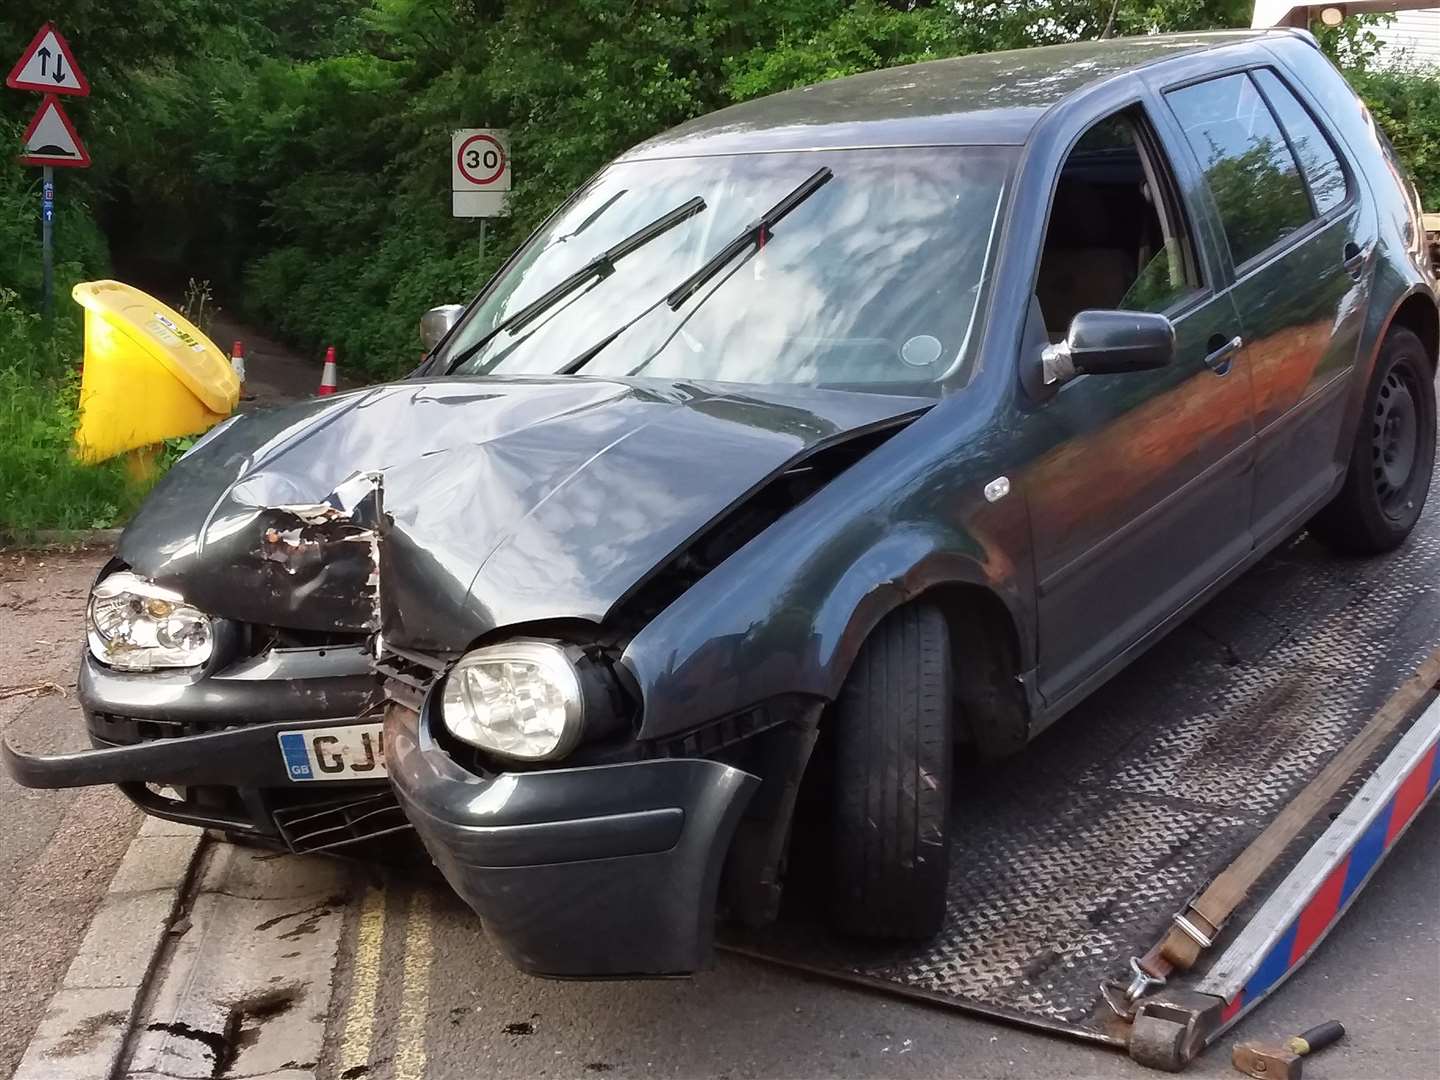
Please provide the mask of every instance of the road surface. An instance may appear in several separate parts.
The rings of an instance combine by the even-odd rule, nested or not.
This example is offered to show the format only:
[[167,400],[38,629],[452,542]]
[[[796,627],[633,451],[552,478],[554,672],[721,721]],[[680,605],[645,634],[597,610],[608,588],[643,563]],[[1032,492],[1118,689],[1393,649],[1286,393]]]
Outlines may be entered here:
[[[22,789],[0,768],[0,990],[6,1013],[0,1025],[0,1076],[9,1076],[62,976],[141,818],[117,790],[102,788],[57,792]],[[86,550],[78,553],[0,553],[0,695],[0,730],[34,748],[79,749],[87,745],[73,687],[89,587],[106,554]]]

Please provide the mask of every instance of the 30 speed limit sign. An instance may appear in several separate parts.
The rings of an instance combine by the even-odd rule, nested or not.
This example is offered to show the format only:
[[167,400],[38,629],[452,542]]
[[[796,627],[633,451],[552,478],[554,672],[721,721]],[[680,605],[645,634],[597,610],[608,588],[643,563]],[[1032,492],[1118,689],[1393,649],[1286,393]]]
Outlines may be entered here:
[[451,158],[452,174],[452,214],[456,217],[483,217],[502,216],[506,211],[506,198],[511,186],[511,172],[508,131],[500,129],[462,129],[452,132]]

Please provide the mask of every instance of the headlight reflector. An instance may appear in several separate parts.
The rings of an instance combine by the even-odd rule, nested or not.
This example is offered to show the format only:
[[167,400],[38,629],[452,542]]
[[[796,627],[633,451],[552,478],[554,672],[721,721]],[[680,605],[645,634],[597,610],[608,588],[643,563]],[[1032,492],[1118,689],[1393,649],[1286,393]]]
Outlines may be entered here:
[[441,714],[445,727],[461,741],[504,757],[528,761],[550,760],[564,756],[578,743],[584,723],[584,704],[579,674],[561,646],[543,642],[516,642],[480,648],[462,657],[446,677],[441,700]]
[[210,660],[215,637],[209,616],[183,601],[181,595],[153,584],[126,570],[107,576],[93,588],[87,610],[87,638],[91,654],[101,662],[116,669],[143,671],[165,668],[195,667]]

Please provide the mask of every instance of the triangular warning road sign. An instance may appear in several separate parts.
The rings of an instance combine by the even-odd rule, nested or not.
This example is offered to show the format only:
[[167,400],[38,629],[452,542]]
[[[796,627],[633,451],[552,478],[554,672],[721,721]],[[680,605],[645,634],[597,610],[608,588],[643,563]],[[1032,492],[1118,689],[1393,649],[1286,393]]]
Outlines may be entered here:
[[76,63],[72,51],[62,35],[50,24],[46,23],[41,28],[7,77],[6,85],[11,88],[55,94],[89,95],[90,89],[88,81]]
[[24,134],[24,149],[19,158],[24,164],[69,167],[88,167],[91,163],[90,157],[59,101],[52,95],[46,95]]

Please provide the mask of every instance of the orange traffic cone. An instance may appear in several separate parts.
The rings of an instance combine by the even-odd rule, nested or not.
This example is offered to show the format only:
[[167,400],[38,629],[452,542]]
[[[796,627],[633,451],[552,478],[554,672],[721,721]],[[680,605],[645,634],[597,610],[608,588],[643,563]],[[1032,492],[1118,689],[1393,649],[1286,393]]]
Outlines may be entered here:
[[230,362],[240,384],[240,400],[253,400],[253,395],[248,394],[246,388],[246,370],[244,346],[242,340],[234,340],[230,356]]
[[336,353],[334,346],[328,346],[326,352],[321,381],[317,392],[320,396],[332,394],[336,391],[338,383]]

